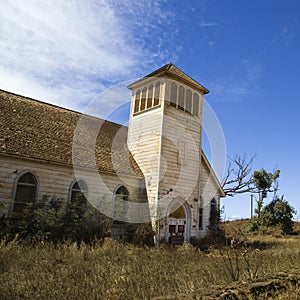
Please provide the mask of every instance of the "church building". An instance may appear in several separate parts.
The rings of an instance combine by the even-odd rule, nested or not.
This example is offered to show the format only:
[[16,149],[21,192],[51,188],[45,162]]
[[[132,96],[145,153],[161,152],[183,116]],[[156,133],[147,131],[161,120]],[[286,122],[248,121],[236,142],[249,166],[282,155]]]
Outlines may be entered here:
[[23,209],[26,204],[41,199],[44,195],[55,196],[64,199],[66,207],[74,201],[79,192],[85,195],[85,206],[92,205],[112,220],[111,231],[116,238],[126,223],[142,223],[151,222],[157,242],[181,243],[192,238],[200,238],[216,226],[220,202],[220,198],[225,196],[220,184],[209,162],[202,150],[202,121],[203,99],[208,90],[171,63],[128,85],[132,92],[131,105],[128,127],[5,91],[0,90],[0,209],[3,214],[12,214]]

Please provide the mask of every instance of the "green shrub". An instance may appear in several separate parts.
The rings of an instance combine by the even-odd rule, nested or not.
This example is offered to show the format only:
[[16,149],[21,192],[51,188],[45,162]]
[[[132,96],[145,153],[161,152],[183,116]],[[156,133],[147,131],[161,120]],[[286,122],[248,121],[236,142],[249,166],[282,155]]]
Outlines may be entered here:
[[142,246],[154,247],[154,233],[152,229],[152,227],[150,223],[146,223],[144,224],[140,224],[135,231],[133,236],[132,241],[135,245]]
[[130,224],[130,223],[126,225],[126,228],[124,233],[122,236],[122,240],[127,243],[132,243],[139,246],[146,246],[150,247],[154,246],[154,233],[153,231],[150,223],[140,224]]
[[285,200],[284,200],[282,196],[281,198],[277,198],[275,199],[269,204],[264,207],[261,213],[260,221],[263,226],[275,227],[278,226],[281,228],[283,234],[291,234],[293,231],[293,222],[292,220],[293,216],[296,212],[294,208]]
[[13,240],[17,235],[19,239],[26,240],[33,242],[44,240],[55,242],[66,240],[75,241],[78,243],[83,242],[90,242],[96,239],[102,239],[107,233],[110,220],[91,206],[86,207],[75,204],[67,206],[63,205],[63,200],[54,196],[50,198],[48,195],[44,195],[41,200],[34,203],[27,204],[26,208],[19,212],[15,212],[8,216],[3,215],[0,219],[0,239]]
[[259,223],[257,218],[253,218],[255,219],[251,220],[251,222],[245,225],[245,229],[247,233],[253,233],[257,231],[258,231],[259,227]]

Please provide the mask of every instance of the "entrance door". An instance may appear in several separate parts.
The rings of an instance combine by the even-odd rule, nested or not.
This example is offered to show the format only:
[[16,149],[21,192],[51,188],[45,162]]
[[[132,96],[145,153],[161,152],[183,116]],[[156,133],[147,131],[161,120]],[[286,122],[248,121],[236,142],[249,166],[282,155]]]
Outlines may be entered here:
[[168,217],[167,236],[167,241],[172,244],[181,244],[183,243],[185,239],[186,223],[186,216],[184,207],[180,203],[176,203]]
[[172,244],[181,244],[184,242],[185,230],[185,223],[186,223],[185,219],[177,219],[169,218],[168,227],[168,242]]

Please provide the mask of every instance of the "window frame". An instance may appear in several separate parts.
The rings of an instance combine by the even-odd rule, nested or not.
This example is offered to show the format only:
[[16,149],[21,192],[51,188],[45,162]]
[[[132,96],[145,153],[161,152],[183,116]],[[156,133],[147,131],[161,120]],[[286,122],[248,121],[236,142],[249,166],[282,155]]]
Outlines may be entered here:
[[141,99],[140,108],[140,112],[147,110],[147,94],[148,90],[147,87],[144,87],[141,92]]
[[151,83],[147,89],[147,95],[146,106],[146,110],[151,109],[153,106],[154,90],[154,85],[152,84]]
[[127,193],[126,195],[126,199],[120,198],[118,198],[126,201],[129,201],[129,194],[130,194],[128,189],[125,185],[121,184],[123,185],[118,185],[114,192],[114,197],[119,197],[117,196],[122,194],[117,194],[118,190],[121,190],[119,189],[123,188],[125,189]]
[[[192,114],[192,104],[193,100],[192,98],[193,94],[192,96],[192,91],[188,88],[187,90],[186,88],[185,95],[185,111],[189,113],[190,114]],[[189,103],[189,108],[188,106]]]
[[216,230],[218,227],[218,203],[216,199],[214,197],[210,202],[210,206],[209,223],[209,228],[212,230]]
[[[68,202],[68,206],[69,208],[73,201],[72,199],[73,195],[73,192],[78,192],[82,193],[85,199],[84,203],[83,208],[87,208],[88,202],[88,186],[85,180],[81,178],[79,179],[74,179],[70,185],[69,196]],[[79,182],[82,182],[85,188],[85,190],[81,188],[81,186]],[[77,183],[78,184],[79,188],[74,189],[74,187]]]
[[153,107],[156,107],[160,105],[160,96],[161,86],[161,82],[159,81],[157,81],[154,86],[154,92]]
[[177,83],[173,81],[171,84],[169,101],[170,105],[171,106],[177,108],[178,89],[178,87]]
[[[118,185],[114,191],[113,195],[114,203],[113,220],[113,224],[115,225],[119,225],[124,224],[124,221],[118,220],[120,219],[115,219],[115,216],[121,214],[127,214],[127,210],[126,206],[125,209],[121,207],[119,209],[116,205],[116,201],[117,197],[119,200],[129,201],[129,197],[130,193],[128,188],[123,184],[119,185]],[[122,188],[123,188],[127,191],[125,199],[117,196],[119,195],[123,195],[116,193]]]
[[161,85],[162,85],[160,80],[152,82],[150,84],[141,88],[141,87],[136,90],[134,94],[133,101],[133,109],[132,115],[134,116],[140,113],[159,107],[161,104]]
[[[19,175],[15,180],[15,185],[14,189],[13,198],[12,212],[20,212],[24,210],[27,203],[33,203],[33,205],[36,201],[38,196],[38,191],[39,183],[37,175],[32,171],[30,170],[26,170],[19,174]],[[16,201],[18,196],[18,187],[21,187],[19,186],[28,187],[34,187],[33,198],[32,196],[32,201],[24,202],[26,201]],[[24,182],[20,182],[20,181],[26,174],[30,174],[33,178],[35,182],[34,184]],[[17,211],[16,210],[16,204],[21,206],[23,203],[24,207],[24,208]]]
[[192,104],[193,102],[192,115],[193,115],[197,117],[199,117],[200,100],[200,95],[198,93],[194,92],[192,96]]
[[181,85],[180,84],[178,91],[178,101],[177,101],[178,103],[177,108],[183,111],[185,110],[185,88]]
[[133,111],[134,114],[139,112],[140,110],[141,95],[141,91],[142,90],[138,89],[135,94],[135,99]]
[[199,230],[203,230],[204,228],[204,217],[203,212],[204,214],[203,204],[203,200],[200,196],[199,209],[199,225],[198,223]]

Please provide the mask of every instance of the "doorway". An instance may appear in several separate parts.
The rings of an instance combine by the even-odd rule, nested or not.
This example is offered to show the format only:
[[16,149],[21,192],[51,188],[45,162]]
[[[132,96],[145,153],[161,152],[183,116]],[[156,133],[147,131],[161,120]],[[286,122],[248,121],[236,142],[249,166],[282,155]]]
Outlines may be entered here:
[[176,200],[170,203],[168,211],[167,223],[166,234],[166,241],[171,244],[181,244],[185,241],[189,241],[190,233],[190,211],[188,205],[184,202]]

